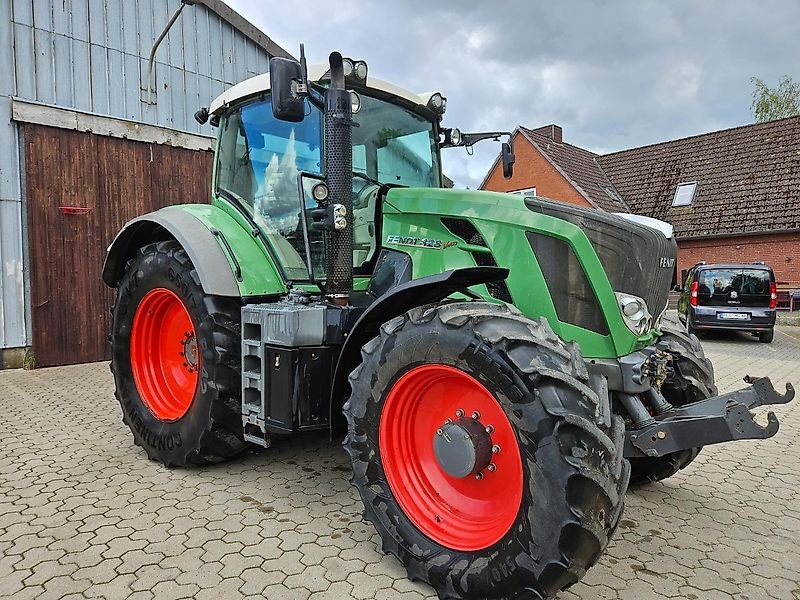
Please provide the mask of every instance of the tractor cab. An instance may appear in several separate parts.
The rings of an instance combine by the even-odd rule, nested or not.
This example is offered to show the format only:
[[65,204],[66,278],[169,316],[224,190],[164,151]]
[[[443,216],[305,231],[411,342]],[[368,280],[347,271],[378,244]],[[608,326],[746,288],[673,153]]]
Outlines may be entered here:
[[[249,212],[273,251],[286,279],[295,283],[325,281],[325,230],[312,224],[312,214],[326,198],[324,150],[324,111],[314,96],[320,100],[330,82],[330,70],[322,65],[312,65],[307,69],[311,90],[303,102],[303,119],[297,122],[279,119],[274,114],[269,75],[259,76],[232,88],[215,100],[210,109],[211,119],[219,128],[213,183],[215,194],[241,205]],[[353,235],[352,255],[355,275],[370,275],[379,247],[380,208],[387,191],[394,187],[439,188],[442,182],[439,148],[439,119],[446,103],[440,94],[417,95],[377,79],[355,76],[359,70],[351,68],[347,83],[351,90],[352,209],[349,216]]]

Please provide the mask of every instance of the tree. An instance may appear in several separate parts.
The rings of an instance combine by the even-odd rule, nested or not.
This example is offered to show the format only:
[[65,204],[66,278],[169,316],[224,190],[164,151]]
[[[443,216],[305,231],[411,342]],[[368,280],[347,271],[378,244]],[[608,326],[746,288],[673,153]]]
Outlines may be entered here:
[[757,122],[761,122],[793,116],[800,115],[800,82],[795,83],[790,76],[786,75],[780,79],[777,87],[771,89],[761,78],[751,77],[753,87],[751,108]]

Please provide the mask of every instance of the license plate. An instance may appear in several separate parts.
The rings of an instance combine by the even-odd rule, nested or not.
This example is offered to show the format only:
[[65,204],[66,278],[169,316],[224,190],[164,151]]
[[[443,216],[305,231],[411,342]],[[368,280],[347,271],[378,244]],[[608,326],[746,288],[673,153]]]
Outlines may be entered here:
[[718,314],[718,318],[722,320],[749,320],[751,316],[747,313],[734,313],[722,312]]

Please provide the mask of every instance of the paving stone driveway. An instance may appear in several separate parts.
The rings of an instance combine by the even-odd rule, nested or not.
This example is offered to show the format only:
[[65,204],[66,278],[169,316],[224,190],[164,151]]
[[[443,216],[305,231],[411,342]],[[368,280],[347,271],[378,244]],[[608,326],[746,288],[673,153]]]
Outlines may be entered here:
[[[377,535],[360,518],[360,503],[347,482],[348,462],[339,445],[319,436],[277,444],[267,452],[249,455],[226,465],[194,470],[168,470],[146,459],[122,423],[106,363],[38,370],[0,372],[0,596],[16,598],[214,598],[265,597],[271,600],[345,598],[416,599],[431,597],[431,588],[409,582],[395,559],[381,555]],[[777,437],[763,442],[750,441],[705,449],[692,466],[668,481],[630,493],[619,530],[599,565],[562,598],[571,600],[668,598],[723,600],[800,599],[800,507],[798,488],[800,484],[800,400],[775,410],[783,424]],[[800,328],[784,328],[768,346],[745,336],[718,336],[703,343],[715,363],[721,393],[740,387],[742,374],[770,374],[775,381],[800,383]]]

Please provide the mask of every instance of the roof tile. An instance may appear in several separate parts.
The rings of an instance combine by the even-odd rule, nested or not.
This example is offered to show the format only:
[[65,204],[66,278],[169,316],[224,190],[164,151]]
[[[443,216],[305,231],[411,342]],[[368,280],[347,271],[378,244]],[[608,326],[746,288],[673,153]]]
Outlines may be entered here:
[[[752,232],[800,229],[800,116],[783,119],[735,128],[594,157],[596,161],[633,211],[673,223],[677,237],[685,238]],[[671,206],[676,187],[680,182],[699,182],[692,206],[675,208]]]
[[596,206],[610,212],[631,212],[597,162],[598,155],[586,150],[554,139],[542,133],[543,128],[536,130],[520,127],[523,134],[564,173],[573,185]]

